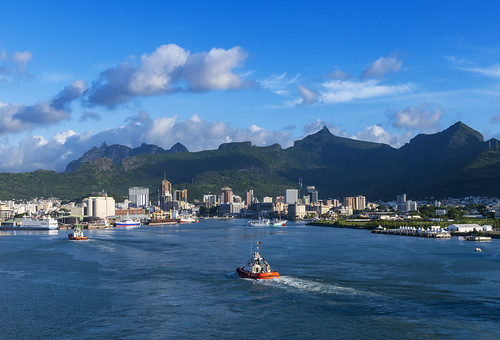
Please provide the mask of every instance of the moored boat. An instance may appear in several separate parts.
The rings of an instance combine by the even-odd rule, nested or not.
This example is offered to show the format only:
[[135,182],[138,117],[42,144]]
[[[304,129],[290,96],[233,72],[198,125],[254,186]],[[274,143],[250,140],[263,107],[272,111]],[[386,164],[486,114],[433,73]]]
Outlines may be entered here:
[[237,268],[236,271],[241,278],[260,279],[268,279],[279,278],[279,273],[275,271],[272,271],[270,266],[265,259],[260,256],[259,247],[262,242],[257,242],[257,249],[254,253],[247,265],[242,267]]
[[179,221],[181,223],[198,223],[199,221],[199,220],[192,217],[181,217]]
[[126,219],[124,220],[115,222],[115,226],[118,227],[123,227],[138,226],[140,225],[140,221],[135,220],[131,219]]
[[12,225],[4,225],[0,227],[0,230],[58,230],[58,221],[48,216],[38,217],[24,216],[21,221],[21,225],[17,225],[13,221]]

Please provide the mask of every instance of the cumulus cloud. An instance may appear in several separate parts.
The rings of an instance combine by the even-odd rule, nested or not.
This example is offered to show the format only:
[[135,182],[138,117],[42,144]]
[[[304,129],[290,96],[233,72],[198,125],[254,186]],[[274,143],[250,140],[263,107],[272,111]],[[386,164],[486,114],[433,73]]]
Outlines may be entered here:
[[26,106],[15,103],[10,104],[4,103],[0,103],[0,134],[14,133],[35,128],[35,127],[51,125],[70,118],[70,107],[71,102],[80,96],[83,92],[85,87],[82,81],[77,81],[62,90],[51,100],[34,104],[35,105]]
[[412,133],[408,132],[402,135],[392,135],[388,132],[380,125],[371,125],[373,126],[368,126],[363,130],[356,133],[352,138],[365,141],[387,144],[395,147],[399,147],[406,143],[411,137]]
[[304,135],[303,137],[317,132],[325,126],[328,128],[331,133],[337,136],[342,137],[364,141],[366,141],[387,144],[393,147],[399,147],[407,142],[412,136],[412,132],[408,131],[403,134],[392,134],[388,132],[382,126],[377,124],[365,127],[360,131],[353,133],[349,133],[340,127],[330,122],[327,122],[319,119],[307,124],[303,127]]
[[402,62],[397,53],[394,53],[387,57],[381,57],[371,64],[368,67],[362,74],[362,79],[371,78],[382,78],[386,74],[390,72],[398,72],[402,66]]
[[241,66],[248,55],[241,48],[237,46],[227,50],[218,48],[211,49],[208,53],[197,53],[193,54],[175,44],[169,44],[158,47],[153,53],[142,55],[139,63],[135,63],[134,58],[115,67],[103,71],[97,80],[93,82],[86,94],[86,103],[90,106],[100,105],[110,108],[114,108],[118,105],[126,103],[138,97],[165,94],[180,91],[232,90],[249,86],[249,82],[244,80],[241,76],[232,71],[236,68]]
[[91,131],[81,134],[71,130],[60,132],[48,140],[39,136],[31,136],[24,139],[17,146],[9,146],[0,143],[0,171],[9,171],[14,172],[35,170],[39,168],[58,171],[63,171],[70,161],[78,158],[94,146],[98,146],[105,142],[109,145],[114,144],[120,144],[135,147],[143,142],[158,145],[166,150],[179,141],[192,151],[215,149],[222,143],[241,141],[251,141],[254,145],[263,146],[279,143],[284,147],[292,146],[290,131],[271,131],[253,124],[247,128],[234,128],[228,122],[214,121],[206,121],[196,114],[188,119],[182,120],[175,116],[152,119],[146,112],[141,111],[135,117],[131,117],[125,125],[115,128],[106,130],[95,134]]
[[423,130],[432,131],[437,130],[440,126],[440,121],[444,112],[438,105],[428,104],[422,104],[416,107],[410,107],[403,110],[400,110],[395,113],[393,119],[394,120],[393,125],[398,128],[403,128],[411,130]]

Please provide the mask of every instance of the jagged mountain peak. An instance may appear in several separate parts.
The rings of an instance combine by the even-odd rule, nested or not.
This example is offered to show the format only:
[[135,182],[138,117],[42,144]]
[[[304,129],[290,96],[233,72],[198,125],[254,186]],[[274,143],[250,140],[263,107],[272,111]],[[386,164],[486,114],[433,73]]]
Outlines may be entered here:
[[170,150],[165,150],[157,145],[144,143],[140,146],[133,149],[125,145],[115,144],[108,146],[104,141],[99,148],[95,146],[83,154],[83,156],[78,159],[71,162],[67,165],[65,172],[72,172],[79,168],[83,164],[103,158],[109,158],[112,162],[113,165],[120,164],[121,161],[130,157],[142,154],[170,153],[189,152],[189,151],[185,146],[180,143],[176,143]]
[[437,149],[450,148],[455,149],[476,144],[483,143],[484,141],[483,135],[460,121],[442,131],[432,134],[420,134],[411,139],[409,143],[402,148],[411,148],[431,147]]

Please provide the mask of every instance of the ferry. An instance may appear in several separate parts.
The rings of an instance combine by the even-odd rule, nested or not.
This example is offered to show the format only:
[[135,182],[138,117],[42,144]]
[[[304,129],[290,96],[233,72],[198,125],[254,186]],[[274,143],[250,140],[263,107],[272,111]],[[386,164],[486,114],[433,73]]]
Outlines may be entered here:
[[268,279],[279,278],[279,273],[275,271],[272,271],[270,266],[265,259],[260,256],[259,247],[261,244],[261,242],[257,242],[257,249],[246,266],[240,267],[235,270],[241,278],[260,279]]
[[74,228],[73,233],[67,235],[70,240],[78,240],[78,241],[82,240],[86,240],[89,238],[83,234],[82,227],[80,226],[74,226]]
[[0,230],[58,230],[58,224],[57,220],[47,216],[37,217],[26,216],[22,218],[20,225],[16,225],[14,222],[10,225],[1,225]]
[[140,225],[140,221],[135,220],[131,219],[124,219],[126,220],[118,221],[115,224],[116,227],[125,227],[138,226]]
[[273,219],[275,220],[265,219],[261,217],[260,216],[258,220],[254,220],[248,221],[248,225],[254,227],[266,227],[270,226],[277,227],[285,227],[287,220],[282,221],[284,220]]

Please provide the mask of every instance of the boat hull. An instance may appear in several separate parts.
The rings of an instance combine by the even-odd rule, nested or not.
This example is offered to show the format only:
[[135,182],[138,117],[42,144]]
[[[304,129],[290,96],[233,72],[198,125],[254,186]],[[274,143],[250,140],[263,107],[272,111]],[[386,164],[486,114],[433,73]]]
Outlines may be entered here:
[[118,227],[127,227],[136,226],[140,226],[140,222],[122,223],[124,222],[116,222],[115,226]]
[[56,230],[59,228],[47,227],[29,227],[15,226],[17,227],[2,226],[1,228],[0,226],[0,230]]
[[266,273],[252,273],[244,270],[244,267],[240,267],[236,269],[236,270],[238,274],[241,278],[248,278],[257,280],[258,279],[268,279],[279,278],[279,273],[274,271]]
[[69,241],[70,240],[74,240],[79,241],[88,240],[88,237],[84,236],[80,237],[76,237],[71,234],[68,234]]

